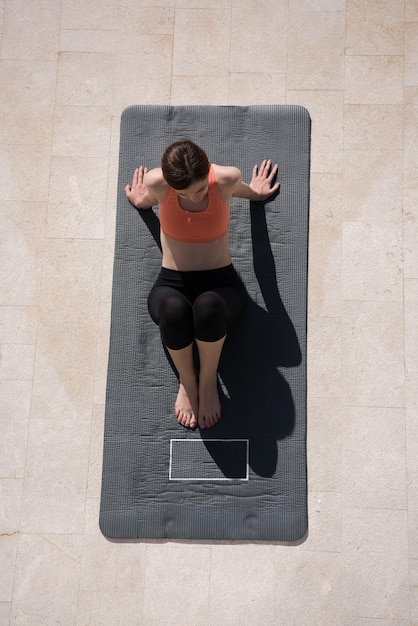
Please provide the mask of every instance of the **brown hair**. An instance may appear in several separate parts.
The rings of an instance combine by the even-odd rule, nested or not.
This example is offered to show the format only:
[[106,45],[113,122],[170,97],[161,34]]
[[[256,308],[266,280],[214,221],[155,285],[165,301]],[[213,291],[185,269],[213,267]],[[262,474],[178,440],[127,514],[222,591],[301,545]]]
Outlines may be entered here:
[[205,179],[208,175],[210,164],[207,156],[203,149],[190,140],[183,140],[174,142],[166,148],[161,161],[163,175],[168,185],[174,189],[182,190],[187,188],[194,182]]

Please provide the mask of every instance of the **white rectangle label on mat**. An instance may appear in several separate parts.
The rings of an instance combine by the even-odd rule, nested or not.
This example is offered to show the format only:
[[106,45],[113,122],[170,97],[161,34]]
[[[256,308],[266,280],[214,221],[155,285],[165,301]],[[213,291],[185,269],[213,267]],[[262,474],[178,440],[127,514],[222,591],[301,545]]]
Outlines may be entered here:
[[186,481],[194,480],[203,481],[227,481],[234,480],[249,481],[249,439],[170,439],[170,447],[169,480]]

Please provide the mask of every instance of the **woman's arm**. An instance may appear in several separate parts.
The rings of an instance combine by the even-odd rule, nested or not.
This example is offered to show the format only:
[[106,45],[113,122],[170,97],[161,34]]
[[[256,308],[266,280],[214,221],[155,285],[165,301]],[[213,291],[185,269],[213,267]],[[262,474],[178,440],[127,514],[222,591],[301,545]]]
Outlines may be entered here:
[[130,203],[137,209],[146,209],[150,208],[158,203],[158,199],[152,190],[144,181],[145,176],[148,172],[148,168],[141,166],[136,169],[133,176],[132,185],[126,185],[125,190],[126,195]]
[[240,177],[233,190],[232,196],[243,198],[255,201],[261,201],[266,199],[279,189],[280,183],[278,182],[272,186],[272,182],[278,171],[278,165],[276,164],[271,168],[271,160],[263,160],[259,169],[257,164],[253,167],[252,179],[249,185],[242,181],[242,176]]

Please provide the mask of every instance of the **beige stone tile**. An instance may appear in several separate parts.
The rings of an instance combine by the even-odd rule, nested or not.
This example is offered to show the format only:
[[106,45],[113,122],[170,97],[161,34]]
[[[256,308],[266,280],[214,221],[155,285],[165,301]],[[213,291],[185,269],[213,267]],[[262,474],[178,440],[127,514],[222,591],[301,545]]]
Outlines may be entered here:
[[[29,312],[31,307],[38,304],[41,286],[44,239],[46,220],[46,203],[34,202],[5,201],[2,205],[2,210],[0,216],[0,226],[2,233],[2,244],[0,248],[0,265],[2,269],[2,277],[0,289],[0,300],[3,305],[28,306],[24,310],[28,318],[33,315]],[[21,315],[17,316],[22,319]]]
[[343,392],[345,403],[354,406],[363,406],[400,407],[404,406],[404,349],[403,326],[403,303],[388,301],[383,302],[363,301],[353,301],[344,303],[342,331],[342,362]]
[[[213,565],[210,548],[203,546],[189,546],[185,544],[170,544],[166,545],[146,545],[146,565],[145,586],[143,606],[143,622],[151,624],[192,624],[198,626],[208,624],[208,595],[210,583],[210,570]],[[176,602],[179,589],[184,589],[193,581],[193,593],[183,594],[181,602]],[[154,592],[158,587],[159,593]],[[164,579],[164,585],[160,584]]]
[[[136,8],[137,6],[144,7],[163,7],[170,8],[178,5],[182,7],[182,2],[186,4],[186,9],[189,3],[197,2],[201,2],[203,0],[123,0],[118,4],[128,8]],[[212,0],[215,2],[221,2],[221,0]],[[227,2],[231,0],[226,0]]]
[[108,158],[93,158],[53,157],[52,161],[47,221],[47,237],[64,238],[102,239],[104,235],[108,177]]
[[387,151],[402,150],[403,128],[403,107],[400,105],[345,105],[344,110],[344,147],[349,150],[373,150],[378,149]]
[[0,143],[4,144],[39,145],[50,146],[52,142],[54,110],[54,99],[56,83],[56,62],[40,61],[29,61],[1,60],[0,65],[0,92],[2,96],[0,103],[0,113],[2,120],[0,127]]
[[[80,591],[78,596],[77,617],[76,626],[96,625],[117,624],[132,625],[143,624],[142,620],[143,594],[143,590],[139,589],[134,592],[115,592],[107,590],[99,592],[95,591]],[[152,622],[147,622],[147,626],[154,626]]]
[[318,491],[313,491],[311,489],[309,495],[309,510],[308,514],[309,524],[309,532],[307,540],[302,545],[300,549],[303,551],[328,552],[333,552],[337,553],[341,552],[341,543],[342,525],[341,516],[342,512],[341,493],[336,492]]
[[105,303],[110,307],[112,292],[113,269],[114,261],[114,252],[115,242],[114,238],[108,237],[107,234],[103,244],[103,265],[102,272],[101,293],[100,297],[101,303]]
[[404,272],[405,278],[414,278],[418,277],[418,248],[417,244],[418,238],[418,180],[416,187],[404,188],[404,249]]
[[308,385],[311,397],[318,397],[330,399],[340,397],[342,392],[341,365],[341,321],[339,318],[321,317],[316,318],[311,315],[309,324],[308,345],[308,351],[310,362],[315,365],[308,369]]
[[98,532],[97,534],[84,537],[83,555],[80,582],[80,590],[91,593],[97,592],[102,593],[106,592],[119,594],[126,593],[138,593],[142,597],[144,586],[146,567],[146,544],[114,543],[108,541]]
[[[10,603],[13,596],[14,578],[18,537],[16,534],[10,536],[6,535],[0,535],[0,551],[2,562],[2,566],[0,569],[0,602]],[[7,624],[10,622],[0,622],[2,624]]]
[[347,56],[345,60],[345,86],[344,99],[346,104],[403,104],[403,56],[376,56],[368,55],[366,56]]
[[405,363],[406,371],[410,373],[414,373],[418,376],[418,318],[417,314],[418,300],[418,278],[416,279],[406,279],[404,282],[404,295],[405,301],[404,305],[405,315]]
[[385,408],[347,407],[345,418],[343,422],[343,490],[343,501],[345,506],[387,509],[407,509],[407,499],[405,437],[405,409]]
[[5,380],[32,380],[33,374],[35,351],[35,344],[19,344],[5,343],[0,346],[0,379]]
[[126,107],[135,104],[169,104],[170,98],[172,67],[173,35],[136,34],[128,32],[117,41],[117,54],[115,60],[115,67],[112,111],[114,115],[119,116]]
[[357,616],[381,618],[409,619],[409,606],[408,589],[409,585],[407,515],[406,511],[352,508],[351,502],[348,507],[343,507],[343,538],[342,559],[343,567],[342,590],[342,607],[346,616],[356,620]]
[[12,479],[0,479],[0,535],[12,535],[18,532],[19,528],[21,503],[23,487],[23,479]]
[[417,6],[416,0],[405,0],[404,5],[405,3],[405,21],[408,22],[418,22],[418,4]]
[[231,11],[227,9],[211,9],[176,9],[175,17],[174,44],[172,52],[172,59],[173,75],[186,76],[194,75],[201,76],[228,76],[228,69],[230,42],[230,31]]
[[110,303],[111,299],[114,257],[115,237],[117,200],[118,172],[119,150],[119,123],[113,122],[112,129],[111,156],[110,158],[108,187],[106,207],[105,226],[103,245],[103,255],[102,276],[101,293],[100,298],[101,302]]
[[104,30],[68,29],[64,28],[60,30],[59,52],[105,53],[111,55],[115,53],[116,47],[117,32],[114,30]]
[[108,157],[109,153],[110,139],[111,111],[107,107],[83,106],[60,106],[55,107],[54,136],[52,151],[53,156],[70,157]]
[[[278,575],[275,546],[263,545],[256,546],[249,545],[227,545],[211,547],[210,572],[210,580],[202,570],[202,580],[208,584],[209,596],[209,617],[202,611],[200,623],[213,625],[226,623],[248,625],[257,623],[262,624],[274,624],[276,615],[274,601]],[[228,585],[224,584],[228,579]]]
[[277,104],[285,103],[286,91],[286,75],[274,73],[230,73],[229,79],[228,98],[229,105],[239,105],[246,104],[250,105]]
[[408,518],[409,540],[409,556],[414,559],[418,559],[418,511],[414,510],[408,512]]
[[99,310],[99,300],[102,260],[102,244],[101,240],[83,239],[49,239],[45,251],[45,259],[40,302],[42,319],[51,318],[56,322],[61,321],[66,324],[79,324],[88,329],[96,327]]
[[74,0],[62,0],[61,21],[61,29],[92,30],[96,30],[113,31],[117,22],[119,0],[84,0],[81,2],[74,2]]
[[415,372],[406,374],[405,396],[406,400],[406,440],[407,462],[408,492],[408,504],[409,512],[418,511],[418,465],[417,461],[418,457],[418,395],[417,376]]
[[4,59],[27,60],[55,60],[58,48],[61,7],[61,0],[32,0],[28,3],[24,0],[14,0],[5,4],[2,46],[0,56]]
[[[115,169],[113,174],[117,174],[117,168],[119,161],[120,137],[120,126],[122,110],[118,115],[112,115],[111,134],[111,152],[110,150],[111,165],[113,162]],[[114,182],[117,183],[117,176]],[[115,191],[116,189],[116,183],[115,185]]]
[[67,324],[59,321],[55,323],[51,321],[41,323],[39,328],[32,396],[31,415],[32,419],[47,419],[61,424],[73,419],[88,422],[91,418],[94,387],[94,372],[96,337],[96,329],[92,326],[77,324]]
[[[418,620],[418,559],[410,559],[410,616],[412,620]],[[415,626],[415,623],[412,625]]]
[[334,626],[341,623],[341,554],[333,552],[320,552],[298,551],[293,549],[284,553],[280,550],[277,555],[277,562],[276,611],[276,621],[270,622],[282,626],[290,624],[306,624],[330,626]]
[[[374,617],[357,617],[356,620],[356,626],[415,626],[407,619],[382,619],[379,617],[375,619]],[[352,622],[348,621],[344,622],[344,626],[351,626]]]
[[0,36],[4,35],[3,34],[4,15],[4,12],[5,0],[0,0]]
[[27,344],[34,344],[36,340],[38,317],[38,311],[37,307],[31,306],[0,306],[0,343]]
[[402,223],[344,222],[343,226],[342,243],[342,296],[345,300],[402,301],[403,297],[402,244]]
[[97,536],[99,535],[103,537],[99,528],[100,502],[100,491],[93,497],[87,497],[85,504],[85,513],[84,534],[85,538],[88,535]]
[[346,8],[346,0],[293,0],[290,9],[295,12],[305,12],[320,11],[318,12],[327,11],[340,11],[345,12]]
[[405,61],[404,84],[410,86],[418,86],[418,20],[415,22],[405,24]]
[[[411,418],[413,418],[414,412],[418,410],[418,387],[416,384],[416,373],[405,372],[405,395],[406,407],[411,410]],[[408,412],[407,415],[408,418]]]
[[399,9],[399,5],[391,0],[381,0],[377,2],[365,2],[361,0],[347,0],[347,10],[346,17],[347,21],[346,34],[346,53],[356,55],[403,55],[403,39],[404,11]]
[[58,535],[21,535],[19,539],[15,586],[12,609],[11,623],[16,624],[56,623],[75,624],[77,606],[77,599],[82,543],[82,538],[78,536]]
[[124,34],[128,33],[143,34],[153,33],[154,35],[161,34],[172,35],[174,31],[174,6],[158,6],[153,4],[152,6],[144,6],[140,3],[124,3],[118,9],[118,32]]
[[339,317],[341,313],[341,234],[342,212],[342,174],[312,173],[310,181],[310,200],[309,275],[309,315],[316,317]]
[[418,194],[418,188],[416,171],[418,171],[418,88],[408,86],[405,91],[404,122],[404,140],[403,144],[404,152],[404,184],[407,190],[414,193],[413,199],[417,202]]
[[228,103],[228,80],[226,76],[173,76],[171,90],[171,104],[176,106],[181,105],[223,105]]
[[344,88],[344,68],[345,16],[342,12],[330,11],[316,11],[304,13],[290,11],[289,18],[287,68],[287,83],[288,89],[336,90]]
[[110,316],[111,312],[109,304],[106,302],[100,303],[100,311],[98,323],[98,335],[96,353],[95,373],[94,396],[94,403],[99,406],[105,404],[108,360],[110,337]]
[[345,221],[395,222],[399,223],[402,209],[402,196],[400,192],[402,188],[402,168],[403,154],[402,150],[391,151],[387,150],[344,150],[344,168],[343,183],[344,193],[343,204]]
[[0,602],[0,623],[5,626],[7,626],[10,624],[11,606],[11,602]]
[[90,423],[80,420],[65,421],[49,420],[31,420],[29,431],[27,461],[22,504],[21,531],[31,533],[46,533],[75,534],[83,532],[86,494],[90,432]]
[[[23,202],[37,203],[47,201],[48,197],[51,150],[50,146],[35,145],[27,146],[2,144],[0,148],[0,199],[2,206],[10,201],[19,205]],[[16,197],[18,189],[18,200]]]
[[310,195],[309,280],[308,286],[309,314],[315,317],[339,317],[341,313],[341,234],[342,212],[342,174],[312,173],[310,181]]
[[[108,249],[111,248],[112,252],[110,271],[110,275],[112,274],[113,264],[113,251],[115,240],[116,219],[118,190],[119,151],[119,130],[120,120],[112,119],[112,129],[111,152],[109,162],[107,188],[106,208],[103,245],[103,259],[108,253]],[[106,264],[105,259],[103,261],[103,268]],[[117,126],[117,133],[113,130]]]
[[[284,0],[278,0],[271,2],[264,0],[255,3],[250,0],[232,0],[231,35],[229,57],[229,70],[233,73],[258,73],[261,68],[263,73],[275,73],[282,74],[286,73],[287,49],[288,3]],[[265,35],[272,32],[272,25],[274,25],[274,34],[267,36]]]
[[304,106],[308,109],[312,120],[311,161],[311,173],[341,173],[343,169],[342,151],[343,139],[343,93],[335,91],[287,91],[286,100],[287,104],[296,104]]
[[[202,9],[206,9],[210,4],[210,8],[225,8],[231,6],[233,0],[210,0],[210,3],[206,0],[175,0],[175,4],[176,8],[182,8],[189,9],[193,8]],[[154,0],[149,0],[150,2],[154,2]]]
[[114,55],[106,53],[84,52],[60,52],[58,62],[56,101],[57,105],[98,106],[110,106],[112,100]]
[[87,492],[87,498],[95,498],[100,494],[102,473],[103,448],[104,432],[104,405],[95,405],[93,408],[93,413],[91,427],[88,469]]
[[312,397],[309,388],[308,411],[308,433],[307,438],[308,460],[308,477],[310,490],[314,492],[341,492],[341,478],[343,414],[342,402],[340,397],[325,400],[321,397]]
[[309,262],[309,290],[308,295],[310,316],[335,317],[341,316],[341,226],[330,217],[329,223],[324,220],[312,220],[310,227]]
[[334,227],[341,226],[343,214],[342,206],[343,196],[343,177],[342,173],[320,173],[312,172],[310,178],[310,224],[319,227],[326,226],[330,226]]
[[31,402],[32,380],[5,380],[0,382],[0,477],[5,478],[15,479],[24,477],[30,406]]

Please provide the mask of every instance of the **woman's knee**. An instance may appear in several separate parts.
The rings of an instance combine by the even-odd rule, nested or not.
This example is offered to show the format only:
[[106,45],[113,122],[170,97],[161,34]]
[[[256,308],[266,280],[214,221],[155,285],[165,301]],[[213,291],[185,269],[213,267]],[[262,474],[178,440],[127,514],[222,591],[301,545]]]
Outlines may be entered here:
[[189,345],[193,340],[193,327],[194,325],[192,307],[190,303],[182,294],[170,289],[163,291],[163,287],[160,292],[149,299],[149,309],[152,319],[159,325],[162,338],[165,345],[171,349],[181,349]]
[[227,310],[226,305],[222,297],[214,291],[208,291],[198,296],[193,305],[193,312],[195,331],[195,337],[200,340],[213,342],[218,340],[225,336],[227,332]]

